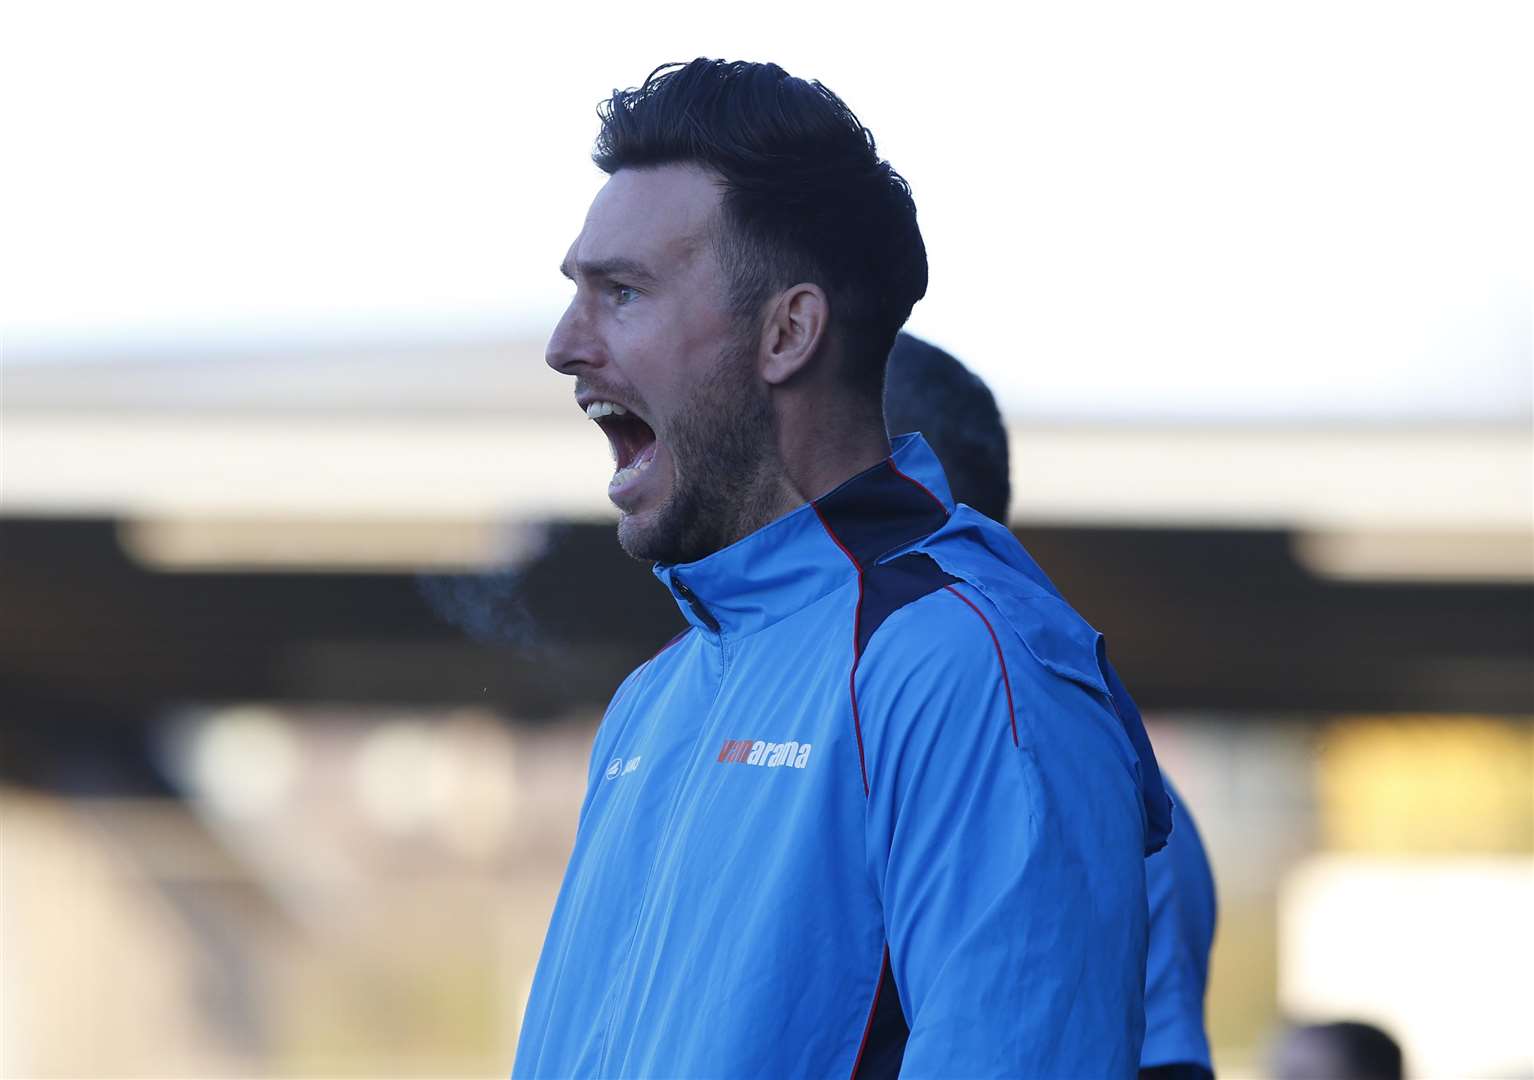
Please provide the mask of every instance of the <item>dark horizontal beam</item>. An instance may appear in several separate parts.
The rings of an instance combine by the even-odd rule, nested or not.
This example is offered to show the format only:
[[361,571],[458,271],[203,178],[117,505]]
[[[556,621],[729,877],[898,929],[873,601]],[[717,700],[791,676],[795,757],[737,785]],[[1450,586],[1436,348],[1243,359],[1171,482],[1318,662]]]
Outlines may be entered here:
[[[149,571],[124,556],[109,521],[11,519],[0,522],[0,725],[17,722],[17,704],[55,703],[62,716],[146,716],[176,702],[250,700],[408,705],[481,703],[530,719],[601,707],[622,676],[683,625],[668,595],[643,567],[620,553],[608,524],[556,526],[543,554],[521,569],[483,577],[398,575],[170,573]],[[1115,661],[1144,709],[1283,712],[1402,711],[1534,712],[1534,588],[1520,585],[1366,585],[1320,581],[1295,563],[1283,532],[1028,528],[1022,539],[1075,606],[1108,637]]]

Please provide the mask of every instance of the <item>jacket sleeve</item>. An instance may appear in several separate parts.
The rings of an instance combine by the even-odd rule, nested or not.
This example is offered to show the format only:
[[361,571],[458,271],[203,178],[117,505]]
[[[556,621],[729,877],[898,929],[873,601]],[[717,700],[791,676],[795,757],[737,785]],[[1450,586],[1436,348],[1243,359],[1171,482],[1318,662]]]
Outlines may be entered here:
[[867,859],[883,908],[891,970],[908,1030],[901,1076],[1132,1077],[1140,1061],[1146,938],[1144,824],[1133,752],[1105,695],[1044,669],[979,592],[959,583],[897,610],[877,631],[860,661],[856,686],[868,784]]

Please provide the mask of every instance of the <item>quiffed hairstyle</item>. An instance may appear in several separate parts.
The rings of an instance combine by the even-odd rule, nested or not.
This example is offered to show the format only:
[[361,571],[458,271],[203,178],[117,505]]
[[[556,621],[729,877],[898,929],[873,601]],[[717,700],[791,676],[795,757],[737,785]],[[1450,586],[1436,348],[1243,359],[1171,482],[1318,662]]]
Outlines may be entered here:
[[909,333],[900,333],[889,357],[884,400],[886,423],[891,435],[919,431],[937,456],[947,476],[954,499],[1006,524],[1011,494],[1008,437],[996,400],[985,382],[949,353]]
[[699,59],[661,66],[636,89],[617,90],[597,108],[602,124],[592,158],[603,171],[694,163],[721,176],[724,226],[717,239],[736,317],[751,320],[774,293],[802,281],[817,284],[826,292],[832,313],[830,328],[847,354],[851,381],[874,394],[882,384],[885,360],[897,333],[927,288],[927,259],[908,183],[878,155],[873,136],[841,100],[822,84],[793,77],[774,64]]

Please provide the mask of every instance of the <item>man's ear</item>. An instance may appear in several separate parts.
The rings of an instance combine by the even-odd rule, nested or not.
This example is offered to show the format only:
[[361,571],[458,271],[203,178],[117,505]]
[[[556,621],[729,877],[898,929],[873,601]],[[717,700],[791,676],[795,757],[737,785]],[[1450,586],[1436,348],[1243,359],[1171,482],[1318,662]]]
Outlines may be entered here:
[[781,385],[794,377],[807,366],[822,344],[828,330],[830,307],[824,290],[812,283],[799,283],[780,293],[768,316],[764,330],[759,358],[759,368],[762,378],[770,385]]

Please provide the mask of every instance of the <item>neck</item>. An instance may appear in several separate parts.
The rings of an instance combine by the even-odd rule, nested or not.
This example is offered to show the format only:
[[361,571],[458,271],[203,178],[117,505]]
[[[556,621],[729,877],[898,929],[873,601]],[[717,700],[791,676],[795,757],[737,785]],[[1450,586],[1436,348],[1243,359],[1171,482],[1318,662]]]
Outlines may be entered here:
[[761,472],[741,482],[735,526],[727,531],[719,547],[727,546],[804,504],[815,499],[890,456],[891,450],[881,411],[864,416],[853,411],[818,407],[799,409],[786,408],[775,412],[773,426],[776,438],[777,460],[764,461]]
[[792,493],[792,506],[816,499],[889,456],[890,445],[881,414],[875,412],[871,416],[817,409],[799,411],[783,410],[777,417],[778,450],[786,488]]

